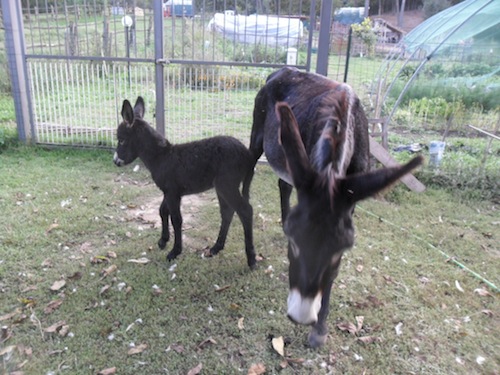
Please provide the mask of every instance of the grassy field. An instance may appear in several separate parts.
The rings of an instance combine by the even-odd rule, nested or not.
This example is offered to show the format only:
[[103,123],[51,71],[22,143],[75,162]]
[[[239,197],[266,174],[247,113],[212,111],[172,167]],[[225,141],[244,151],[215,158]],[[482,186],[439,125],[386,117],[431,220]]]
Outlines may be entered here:
[[[173,264],[165,261],[166,253],[155,246],[160,234],[157,212],[160,194],[140,162],[120,170],[112,164],[112,152],[18,146],[10,144],[0,153],[0,286],[1,364],[3,373],[44,374],[164,374],[206,373],[255,373],[310,374],[336,373],[365,374],[495,374],[500,371],[498,350],[500,333],[498,291],[499,284],[498,206],[488,200],[465,199],[458,193],[430,187],[422,194],[411,193],[401,184],[381,199],[362,202],[355,214],[357,233],[355,248],[347,253],[334,288],[329,319],[330,333],[326,346],[316,351],[305,347],[308,328],[295,326],[286,317],[287,277],[286,243],[279,221],[279,202],[276,178],[268,166],[259,164],[251,191],[256,251],[263,259],[252,273],[246,265],[241,224],[235,218],[224,251],[215,258],[203,258],[204,249],[215,240],[220,219],[213,191],[184,199],[184,252]],[[274,351],[270,339],[282,336],[286,344],[284,357]],[[349,322],[353,333],[343,330]],[[478,274],[462,269],[457,262]]]

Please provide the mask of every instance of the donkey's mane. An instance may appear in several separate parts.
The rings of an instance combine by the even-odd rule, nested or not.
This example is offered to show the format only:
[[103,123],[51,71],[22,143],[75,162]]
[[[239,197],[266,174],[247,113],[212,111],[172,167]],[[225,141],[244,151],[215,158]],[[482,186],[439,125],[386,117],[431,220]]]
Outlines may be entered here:
[[160,147],[165,148],[171,147],[173,145],[169,141],[158,132],[154,128],[141,118],[136,117],[133,122],[131,126],[138,128],[139,132],[146,133],[153,138],[155,143]]

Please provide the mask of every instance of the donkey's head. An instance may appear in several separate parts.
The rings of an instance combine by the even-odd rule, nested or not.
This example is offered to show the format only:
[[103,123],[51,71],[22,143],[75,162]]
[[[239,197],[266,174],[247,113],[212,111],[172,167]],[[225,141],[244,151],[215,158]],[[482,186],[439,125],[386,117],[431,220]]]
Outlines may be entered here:
[[121,111],[121,115],[123,120],[118,127],[117,132],[118,145],[113,159],[114,163],[118,166],[126,165],[134,161],[139,156],[140,146],[138,139],[139,128],[150,127],[143,119],[145,110],[145,106],[143,98],[139,96],[133,108],[128,100],[124,100]]
[[[297,192],[298,204],[291,209],[284,225],[284,231],[288,238],[289,278],[290,289],[288,299],[288,316],[294,321],[301,324],[313,324],[317,321],[324,293],[329,293],[329,285],[335,279],[343,252],[352,246],[354,241],[354,230],[352,215],[356,202],[373,195],[385,188],[422,163],[422,157],[417,157],[404,166],[380,169],[372,172],[344,177],[339,177],[330,165],[335,151],[325,145],[331,143],[328,137],[320,138],[318,142],[325,142],[324,146],[319,144],[318,150],[323,149],[325,161],[319,164],[327,166],[320,173],[312,166],[301,138],[296,119],[287,103],[276,103],[277,116],[280,121],[280,141],[286,157],[287,166]],[[321,158],[321,152],[314,156]]]

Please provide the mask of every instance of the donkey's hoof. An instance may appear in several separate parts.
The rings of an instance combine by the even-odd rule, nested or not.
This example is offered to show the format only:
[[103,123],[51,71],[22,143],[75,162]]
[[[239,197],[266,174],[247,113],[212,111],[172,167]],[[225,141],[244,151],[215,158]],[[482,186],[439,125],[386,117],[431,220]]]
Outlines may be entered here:
[[321,335],[314,330],[313,330],[309,333],[308,338],[308,343],[310,347],[315,349],[320,347],[322,346],[326,343],[327,337],[327,333]]

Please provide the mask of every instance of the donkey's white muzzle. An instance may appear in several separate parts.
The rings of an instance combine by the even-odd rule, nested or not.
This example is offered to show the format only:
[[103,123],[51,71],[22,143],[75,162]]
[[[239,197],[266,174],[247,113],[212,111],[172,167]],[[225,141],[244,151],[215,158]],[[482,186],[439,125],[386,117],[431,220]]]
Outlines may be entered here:
[[123,166],[124,165],[124,161],[118,157],[118,155],[115,151],[113,158],[113,162],[114,160],[115,165],[119,166]]
[[321,306],[321,299],[322,297],[320,292],[313,298],[308,297],[304,298],[297,289],[293,289],[289,292],[288,301],[288,317],[293,321],[299,324],[306,325],[310,325],[316,323],[318,319],[318,314],[320,310]]

